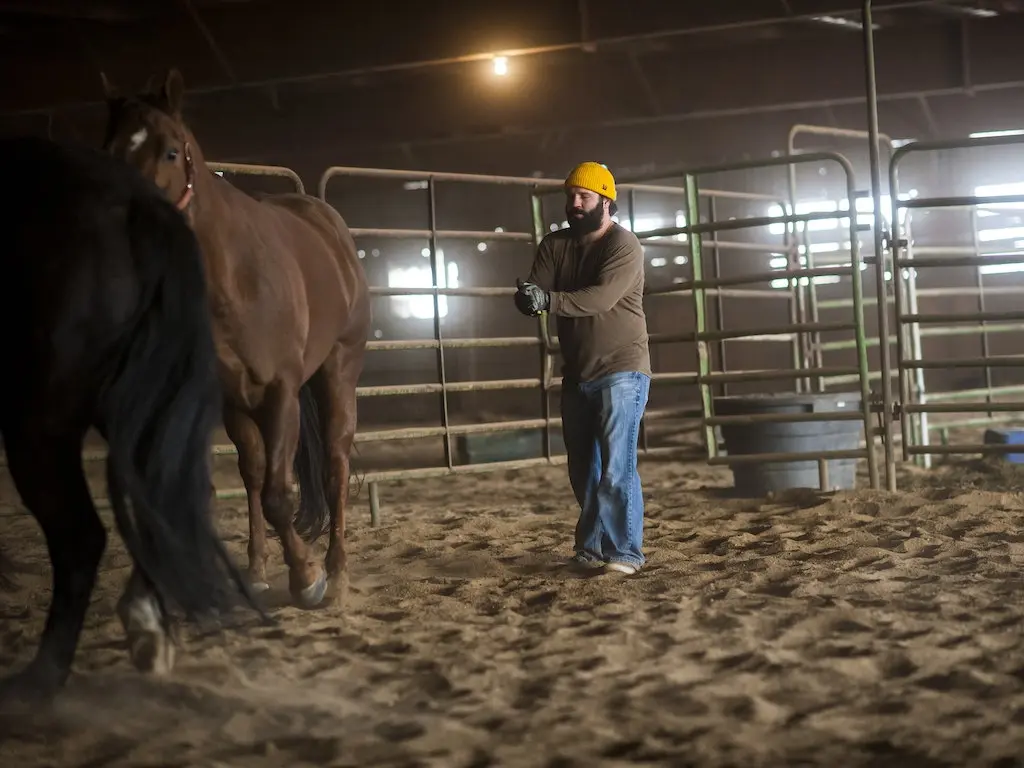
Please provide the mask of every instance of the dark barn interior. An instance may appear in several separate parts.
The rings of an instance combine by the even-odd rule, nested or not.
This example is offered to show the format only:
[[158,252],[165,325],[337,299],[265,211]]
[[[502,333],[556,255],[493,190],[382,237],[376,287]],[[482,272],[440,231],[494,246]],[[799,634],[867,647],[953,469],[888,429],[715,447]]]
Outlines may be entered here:
[[[215,161],[286,166],[295,170],[314,193],[326,167],[349,166],[561,178],[574,163],[592,157],[608,164],[620,179],[655,176],[670,169],[766,157],[787,151],[789,131],[798,124],[865,130],[865,78],[858,5],[847,0],[735,0],[707,2],[552,0],[511,4],[409,3],[399,9],[313,0],[181,0],[177,2],[26,0],[0,3],[0,60],[7,75],[0,97],[0,131],[42,133],[100,143],[106,117],[101,76],[127,92],[177,66],[186,78],[186,113],[207,157]],[[881,131],[896,140],[928,140],[1024,126],[1023,3],[1013,0],[967,2],[876,2],[874,9]],[[1020,156],[1011,148],[910,158],[901,183],[925,195],[970,193],[980,185],[1018,182]],[[327,197],[355,227],[426,227],[426,193],[414,183],[335,177]],[[522,187],[439,184],[438,228],[530,232],[530,207]],[[448,286],[510,286],[529,269],[531,250],[527,243],[455,240],[439,243]],[[536,328],[496,298],[447,297],[441,332],[450,337],[525,335]],[[371,285],[430,284],[427,241],[362,238]],[[446,351],[448,379],[510,379],[538,366],[533,349],[459,350]],[[433,334],[431,297],[374,299],[375,340],[428,338]],[[433,351],[372,352],[362,382],[366,386],[436,381]],[[452,419],[538,414],[535,391],[452,394]],[[436,424],[436,408],[414,396],[362,399],[359,418],[363,424]],[[725,298],[710,311],[729,329],[787,322],[787,301]],[[735,371],[775,366],[785,343],[742,341],[714,345],[715,364]],[[762,229],[730,238],[764,245],[764,249],[721,249],[721,274],[764,270],[782,236]],[[656,288],[690,278],[687,244],[649,246],[648,285]],[[785,169],[716,174],[703,185],[787,198]],[[921,242],[970,243],[968,219],[955,212],[918,216],[914,234]],[[839,169],[824,164],[799,169],[798,202],[837,200],[844,194]],[[840,150],[854,162],[858,191],[869,191],[866,140],[797,136],[792,148]],[[649,299],[651,333],[686,333],[694,324],[690,305],[672,296]],[[680,223],[682,196],[636,195],[637,231]],[[654,348],[656,371],[694,371],[693,343],[669,343]],[[976,355],[980,337],[966,334],[924,340],[927,356]],[[651,394],[655,408],[693,403],[697,395],[690,386],[662,385]],[[971,285],[977,278],[968,268],[927,273],[920,287]],[[928,371],[929,387],[954,388],[975,382],[971,371]],[[766,215],[764,202],[718,201],[717,217]],[[252,191],[286,189],[286,180],[235,176],[236,183]],[[971,308],[977,297],[966,295],[931,299],[934,312]],[[816,287],[822,301],[849,296],[849,282]],[[852,350],[825,352],[827,365],[850,364]],[[545,207],[546,224],[558,225],[562,205],[554,198]],[[1015,286],[1018,273],[988,277],[989,285]],[[837,245],[820,230],[821,264]],[[994,384],[1016,382],[1012,369],[999,369]],[[506,56],[505,76],[495,75],[494,55]],[[866,309],[868,334],[878,332],[874,309]],[[997,310],[1013,296],[992,296],[987,309]],[[1001,335],[992,339],[992,353],[1013,342]],[[823,310],[822,319],[842,318],[848,309]],[[869,300],[876,290],[869,270],[863,283]],[[871,233],[861,232],[861,247],[870,255]],[[723,391],[750,392],[750,385],[736,384]]]
[[[352,378],[339,321],[336,259],[305,260],[302,281],[268,256],[267,242],[326,244],[315,236],[272,239],[288,213],[253,204],[202,168],[189,188],[189,135],[164,115],[120,128],[127,159],[175,176],[160,187],[201,237],[212,306],[229,425],[248,399],[238,452],[220,429],[211,455],[182,438],[190,416],[146,417],[135,404],[171,389],[177,402],[199,397],[145,357],[146,385],[117,402],[139,449],[108,452],[97,435],[50,440],[65,408],[5,396],[39,379],[18,374],[67,342],[8,310],[5,341],[32,330],[32,358],[7,356],[0,443],[0,763],[7,768],[204,768],[783,767],[1020,768],[1024,754],[1024,471],[1024,310],[1024,0],[549,0],[362,3],[328,0],[0,0],[0,136],[30,133],[103,146],[110,85],[126,94],[161,85],[172,67],[185,77],[184,117],[212,170],[254,196],[301,188],[333,205],[352,227],[371,290],[373,315],[350,466]],[[643,243],[653,378],[647,410],[635,370],[578,407],[572,471],[559,428],[559,381],[541,321],[517,313],[511,297],[543,233],[565,227],[564,177],[581,160],[605,162],[620,186],[618,221]],[[210,624],[180,621],[168,583],[208,599],[202,538],[249,583],[270,620],[221,610]],[[864,7],[872,10],[879,132],[878,166],[869,153],[871,104]],[[300,326],[313,315],[303,363],[322,366],[298,405]],[[197,357],[179,322],[149,347]],[[151,315],[176,302],[153,290]],[[150,200],[186,235],[169,204]],[[117,485],[140,492],[119,506]],[[32,698],[8,712],[11,691]],[[118,463],[138,472],[118,484]]]

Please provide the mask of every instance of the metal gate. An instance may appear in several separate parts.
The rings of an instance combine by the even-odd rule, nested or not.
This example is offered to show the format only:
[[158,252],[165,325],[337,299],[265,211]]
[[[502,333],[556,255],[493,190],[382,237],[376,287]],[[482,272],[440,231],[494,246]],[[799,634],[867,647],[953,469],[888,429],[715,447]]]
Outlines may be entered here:
[[[789,131],[787,149],[790,155],[797,154],[797,138],[803,136],[822,137],[837,140],[860,142],[865,150],[871,135],[866,131],[807,124],[794,124]],[[806,287],[806,293],[800,296],[806,307],[806,317],[813,322],[818,322],[822,314],[837,310],[849,310],[852,306],[852,297],[820,299],[817,281],[811,280]],[[806,360],[822,368],[825,356],[855,347],[853,340],[822,342],[819,334],[810,334]],[[800,230],[800,248],[806,259],[806,266],[813,268],[817,265],[819,247],[827,244],[815,241],[808,226]],[[870,217],[871,211],[861,210],[860,201],[872,201],[870,191],[858,190],[856,200],[847,201],[850,207],[859,211],[857,232],[871,232],[873,225],[862,220]],[[803,202],[800,198],[796,167],[790,166],[788,177],[789,200],[796,213]],[[825,391],[827,386],[848,384],[856,381],[856,377],[819,377],[815,382],[815,391]],[[882,132],[879,136],[879,147],[890,159],[896,147],[892,138]],[[876,334],[867,336],[866,342],[869,349],[880,346],[880,336]],[[864,307],[878,306],[878,296],[864,296]],[[881,381],[881,370],[869,370],[870,381]],[[890,335],[886,345],[891,350],[895,345],[895,337]],[[891,307],[895,300],[890,296],[886,296],[886,302]],[[863,261],[871,263],[871,256],[866,256]],[[896,372],[891,372],[891,378],[896,378]]]
[[[902,161],[912,154],[1024,144],[1024,136],[1011,135],[959,140],[909,143],[895,151],[889,170],[893,231],[889,242],[894,274],[899,276],[895,300],[899,396],[894,415],[900,422],[903,439],[903,458],[930,466],[932,455],[1020,452],[1020,447],[977,443],[931,444],[931,432],[992,423],[1016,417],[1024,408],[1024,401],[1002,399],[1024,393],[1024,385],[993,387],[991,369],[1024,367],[1024,355],[990,355],[991,334],[1024,331],[1024,311],[995,312],[986,310],[985,297],[1020,294],[1020,288],[985,286],[981,267],[1024,263],[1024,253],[984,252],[978,236],[978,206],[1024,202],[1024,194],[952,196],[901,199],[899,173]],[[912,233],[912,214],[919,211],[955,211],[967,214],[972,242],[969,246],[915,245]],[[982,356],[927,360],[922,350],[923,338],[958,336],[977,333],[981,341]],[[925,383],[925,371],[940,369],[983,369],[986,386],[928,392]],[[974,286],[918,288],[918,271],[972,267],[976,281]],[[920,311],[921,300],[975,295],[976,311],[955,313],[930,313]],[[982,414],[986,416],[929,423],[931,414]]]
[[[686,170],[673,174],[659,174],[659,179],[669,175],[683,175],[687,192],[689,225],[643,233],[649,237],[686,233],[689,237],[693,267],[692,280],[684,287],[692,293],[696,324],[697,380],[701,395],[702,419],[708,462],[713,465],[810,460],[818,461],[822,485],[827,488],[827,459],[864,459],[867,463],[871,488],[878,488],[879,478],[874,449],[873,398],[870,390],[864,317],[861,266],[856,209],[853,203],[857,196],[855,176],[848,158],[836,152],[816,152]],[[844,174],[846,197],[850,204],[845,211],[795,213],[791,204],[784,215],[701,221],[698,202],[700,176],[758,169],[789,168],[803,163],[836,163]],[[791,323],[768,328],[726,329],[708,325],[707,299],[711,292],[721,293],[736,286],[769,283],[780,278],[787,280],[793,291],[819,277],[847,277],[851,283],[850,319],[837,322],[820,322],[801,315],[799,302],[794,302]],[[813,378],[857,381],[861,403],[860,412],[715,416],[712,389],[716,383],[786,380],[805,383]],[[859,449],[837,451],[736,455],[720,456],[714,427],[729,424],[819,422],[833,420],[860,420],[863,424],[863,444]],[[763,227],[784,222],[789,226],[788,267],[780,271],[749,273],[727,277],[706,277],[703,250],[703,235]],[[791,369],[744,371],[712,370],[709,344],[726,340],[761,340],[769,336],[794,341],[794,363]],[[795,224],[828,219],[847,219],[850,238],[850,263],[820,267],[800,264]],[[857,362],[855,367],[830,367],[808,364],[801,351],[809,348],[808,335],[839,332],[852,334]]]

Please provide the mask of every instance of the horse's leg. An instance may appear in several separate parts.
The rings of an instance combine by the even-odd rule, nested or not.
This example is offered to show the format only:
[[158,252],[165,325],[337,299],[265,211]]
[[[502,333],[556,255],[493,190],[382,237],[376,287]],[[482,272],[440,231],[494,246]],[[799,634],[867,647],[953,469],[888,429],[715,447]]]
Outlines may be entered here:
[[239,470],[247,494],[249,529],[248,556],[249,561],[248,576],[254,592],[263,592],[269,588],[266,575],[266,525],[261,497],[266,474],[266,454],[263,438],[256,422],[252,416],[235,408],[225,408],[224,423],[228,436],[237,448]]
[[363,365],[363,355],[359,352],[348,358],[341,343],[334,346],[317,373],[315,384],[324,424],[324,441],[327,452],[327,474],[326,483],[327,499],[332,515],[326,559],[330,600],[335,603],[343,600],[347,587],[347,560],[345,548],[345,509],[348,498],[350,475],[350,455],[357,424],[356,385]]
[[173,670],[175,656],[175,647],[170,635],[170,629],[164,609],[145,577],[137,568],[133,568],[124,592],[117,605],[117,613],[127,636],[130,659],[138,671],[163,675]]
[[267,460],[266,473],[262,497],[264,514],[279,535],[285,560],[289,568],[289,587],[294,601],[302,607],[313,607],[320,603],[326,591],[327,581],[323,569],[313,561],[311,550],[299,536],[294,526],[295,501],[292,489],[294,459],[297,450],[300,426],[300,406],[298,396],[298,385],[291,386],[282,382],[276,385],[265,401],[262,423]]
[[106,533],[92,502],[82,466],[82,435],[48,435],[24,426],[6,431],[6,450],[10,473],[23,502],[38,522],[44,534],[51,563],[53,590],[49,610],[36,655],[25,670],[5,680],[0,687],[3,694],[48,698],[62,688],[68,678],[106,541]]

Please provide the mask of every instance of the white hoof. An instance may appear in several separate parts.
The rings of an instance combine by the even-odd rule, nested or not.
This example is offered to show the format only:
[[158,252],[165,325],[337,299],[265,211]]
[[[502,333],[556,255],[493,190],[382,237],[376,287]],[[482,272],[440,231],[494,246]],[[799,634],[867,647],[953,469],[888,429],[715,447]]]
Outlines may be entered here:
[[138,671],[158,675],[165,675],[173,670],[175,659],[175,649],[163,626],[159,607],[150,596],[122,604],[119,608],[120,617],[127,636],[130,660]]
[[298,596],[298,605],[303,608],[310,609],[319,605],[322,601],[326,593],[328,584],[326,573],[322,569],[317,579],[312,585],[301,590]]

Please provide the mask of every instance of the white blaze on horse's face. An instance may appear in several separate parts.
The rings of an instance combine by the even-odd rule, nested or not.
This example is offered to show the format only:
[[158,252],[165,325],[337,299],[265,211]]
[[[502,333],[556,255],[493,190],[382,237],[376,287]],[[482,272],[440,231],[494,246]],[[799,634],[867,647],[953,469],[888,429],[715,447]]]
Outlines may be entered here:
[[129,145],[129,152],[132,153],[136,152],[144,143],[148,135],[147,128],[143,127],[131,135]]

